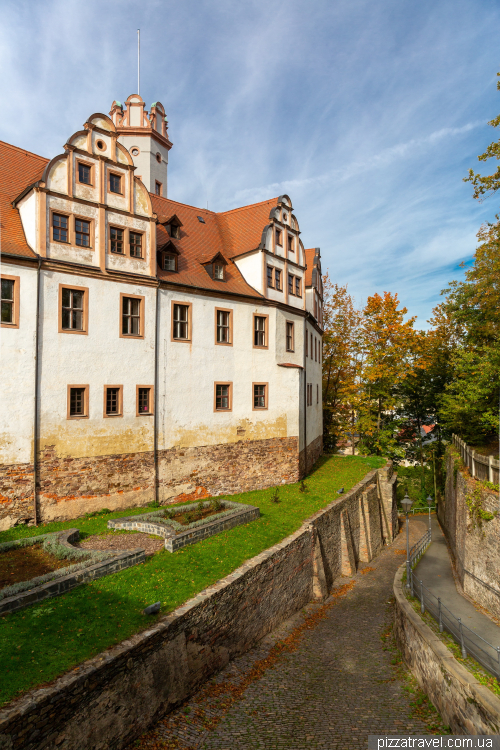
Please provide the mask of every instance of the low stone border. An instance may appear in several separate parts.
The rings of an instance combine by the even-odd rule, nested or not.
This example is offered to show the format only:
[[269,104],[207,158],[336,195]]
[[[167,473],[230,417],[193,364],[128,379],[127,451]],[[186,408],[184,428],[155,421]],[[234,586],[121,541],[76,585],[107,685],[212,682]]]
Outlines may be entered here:
[[[229,510],[212,520],[208,519],[205,523],[196,522],[187,526],[185,531],[175,531],[181,528],[180,524],[169,524],[169,519],[162,517],[162,522],[154,522],[164,510],[131,517],[123,517],[117,520],[113,519],[108,521],[108,528],[115,529],[122,529],[137,530],[163,537],[165,541],[165,549],[173,553],[187,545],[196,543],[221,532],[252,521],[260,517],[260,511],[258,507],[236,503],[232,501],[224,501],[227,505],[231,506]],[[183,507],[187,510],[195,509],[197,502]]]
[[486,687],[481,684],[471,673],[456,660],[452,653],[414,610],[405,595],[402,579],[405,569],[404,563],[397,571],[394,581],[394,593],[396,601],[395,624],[396,641],[405,661],[421,686],[439,712],[445,724],[449,725],[453,734],[480,735],[500,734],[500,699]]
[[[76,570],[72,573],[58,577],[48,582],[6,598],[0,600],[0,616],[19,610],[49,598],[62,594],[79,585],[102,577],[143,562],[145,558],[145,550],[138,548],[117,554],[110,549],[110,557],[104,560]],[[79,537],[79,529],[69,529],[59,533],[58,538],[59,543],[70,550]],[[56,576],[57,571],[53,571]]]

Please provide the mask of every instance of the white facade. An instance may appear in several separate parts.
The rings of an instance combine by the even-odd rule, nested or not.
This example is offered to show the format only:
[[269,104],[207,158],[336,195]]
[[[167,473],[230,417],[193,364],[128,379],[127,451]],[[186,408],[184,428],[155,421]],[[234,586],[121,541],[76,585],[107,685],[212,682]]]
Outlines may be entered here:
[[[199,449],[194,474],[210,473],[210,447],[233,446],[235,451],[270,445],[279,452],[288,451],[298,467],[279,475],[298,478],[299,456],[305,467],[313,460],[304,457],[309,449],[319,456],[322,431],[321,374],[321,328],[312,295],[320,296],[320,290],[306,288],[306,256],[289,197],[283,195],[256,233],[263,238],[259,247],[230,257],[217,250],[230,274],[218,285],[205,275],[206,257],[192,258],[190,239],[201,226],[192,207],[174,207],[181,226],[177,242],[156,245],[165,234],[153,207],[151,181],[161,178],[165,186],[169,145],[163,109],[159,103],[148,116],[137,97],[128,97],[126,114],[116,102],[110,116],[93,115],[81,130],[68,140],[64,153],[48,162],[42,177],[14,200],[32,257],[3,256],[2,277],[16,279],[18,325],[8,323],[1,328],[2,404],[0,411],[0,451],[2,467],[14,467],[24,479],[23,493],[8,485],[6,511],[13,518],[30,495],[25,486],[29,472],[33,470],[34,503],[43,518],[69,517],[101,507],[125,507],[155,499],[166,500],[190,489],[190,483],[173,475],[186,450]],[[139,461],[144,456],[144,476],[119,489],[125,460]],[[189,310],[189,334],[183,341],[174,336],[174,304]],[[178,276],[159,273],[157,263],[173,248],[178,257]],[[77,293],[78,306],[75,329],[68,329],[64,301],[68,292]],[[75,461],[79,491],[60,489],[74,481],[74,476],[57,484],[53,477],[67,470],[67,460]],[[230,341],[217,343],[217,310],[229,315]],[[217,384],[229,387],[230,408],[217,408]],[[138,329],[124,334],[127,316],[135,299]],[[120,393],[118,413],[107,413],[108,388]],[[84,394],[81,414],[72,413],[74,388]],[[256,316],[265,323],[264,345],[256,345]],[[143,138],[140,154],[134,157],[124,145],[132,147]],[[147,413],[139,412],[145,390],[149,397]],[[103,486],[101,460],[112,478]],[[154,468],[156,479],[152,490],[146,473]],[[161,147],[161,161],[146,155]],[[139,242],[140,257],[135,257],[133,242]],[[83,164],[91,171],[81,174],[78,165]],[[115,236],[123,237],[118,252]],[[276,282],[275,269],[281,272],[281,282]],[[161,210],[174,212],[165,202]],[[126,128],[138,131],[125,136]]]

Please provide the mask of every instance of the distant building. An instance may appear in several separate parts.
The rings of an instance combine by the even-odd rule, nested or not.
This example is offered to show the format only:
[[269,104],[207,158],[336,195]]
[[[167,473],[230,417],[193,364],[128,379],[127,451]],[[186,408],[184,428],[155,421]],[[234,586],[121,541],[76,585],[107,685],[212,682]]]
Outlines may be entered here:
[[231,493],[297,481],[316,461],[322,450],[321,348],[322,344],[322,291],[320,249],[304,249],[290,198],[286,195],[219,214],[172,201],[167,196],[167,164],[170,147],[163,105],[155,103],[148,114],[142,99],[134,94],[122,105],[114,101],[110,115],[95,114],[65,143],[64,152],[49,160],[0,142],[0,200],[2,268],[0,529],[29,518],[44,520],[69,518],[104,508],[113,509],[220,493]]

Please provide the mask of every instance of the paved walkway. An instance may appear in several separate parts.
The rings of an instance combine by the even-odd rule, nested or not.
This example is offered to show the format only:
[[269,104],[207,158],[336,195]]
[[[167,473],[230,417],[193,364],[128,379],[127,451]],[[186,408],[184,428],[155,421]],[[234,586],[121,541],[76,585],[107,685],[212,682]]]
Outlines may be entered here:
[[[400,534],[396,541],[352,579],[337,581],[334,595],[323,605],[311,605],[261,641],[257,647],[233,662],[180,708],[169,715],[134,746],[147,750],[163,748],[188,750],[304,750],[314,748],[352,750],[366,747],[368,734],[386,733],[401,734],[430,734],[429,726],[411,706],[411,695],[404,687],[404,668],[393,666],[394,654],[387,646],[388,626],[392,620],[392,588],[395,572],[404,560],[405,534]],[[411,518],[411,539],[413,544],[425,531],[425,520]],[[438,721],[433,712],[431,722]]]
[[476,632],[494,646],[500,646],[500,627],[493,622],[490,618],[475,608],[473,604],[461,595],[457,590],[454,579],[448,549],[444,535],[434,514],[431,517],[432,537],[433,541],[414,570],[414,575],[417,580],[422,580],[424,585],[437,597],[441,598],[443,604],[452,611],[455,616],[461,618],[464,625]]

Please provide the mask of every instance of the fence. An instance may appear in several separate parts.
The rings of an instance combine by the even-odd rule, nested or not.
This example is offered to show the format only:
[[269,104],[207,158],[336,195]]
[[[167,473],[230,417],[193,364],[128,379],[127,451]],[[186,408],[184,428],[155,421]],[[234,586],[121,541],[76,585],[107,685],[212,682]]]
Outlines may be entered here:
[[463,462],[469,469],[471,476],[483,481],[488,481],[498,485],[499,482],[499,470],[500,462],[491,456],[485,456],[475,451],[456,435],[452,435],[452,442],[459,451]]
[[439,630],[441,634],[445,629],[461,647],[462,656],[465,658],[470,655],[495,677],[500,681],[500,646],[494,646],[470,629],[443,604],[440,598],[435,596],[414,573],[413,569],[424,553],[431,541],[431,531],[430,528],[410,550],[409,560],[410,564],[409,580],[408,584],[412,597],[416,597],[420,602],[422,615],[427,610],[439,624]]

